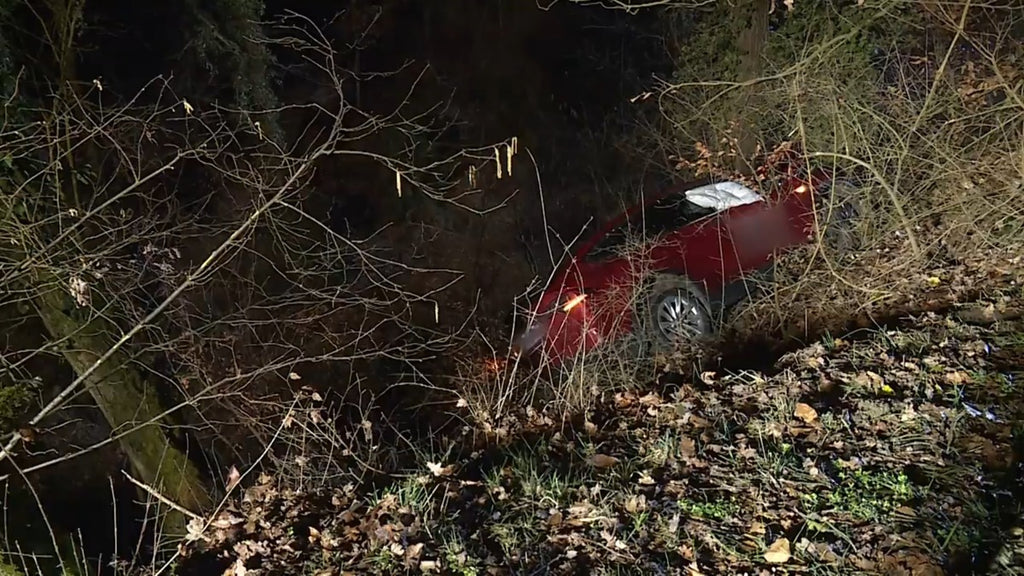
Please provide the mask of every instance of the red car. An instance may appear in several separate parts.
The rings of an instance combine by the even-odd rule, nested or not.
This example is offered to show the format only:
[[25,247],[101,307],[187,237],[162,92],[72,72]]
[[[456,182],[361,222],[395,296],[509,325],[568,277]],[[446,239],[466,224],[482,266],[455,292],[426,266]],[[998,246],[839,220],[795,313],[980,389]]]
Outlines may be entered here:
[[[698,181],[675,186],[612,220],[580,245],[568,261],[559,268],[533,308],[526,328],[514,345],[519,353],[544,356],[555,365],[625,334],[634,333],[656,349],[668,349],[682,342],[712,334],[727,311],[751,293],[750,278],[770,274],[775,254],[815,240],[815,227],[833,180],[825,170],[808,171],[794,152],[758,171],[761,182],[772,182],[765,193],[759,193],[737,182]],[[847,219],[856,208],[848,202],[838,215]]]

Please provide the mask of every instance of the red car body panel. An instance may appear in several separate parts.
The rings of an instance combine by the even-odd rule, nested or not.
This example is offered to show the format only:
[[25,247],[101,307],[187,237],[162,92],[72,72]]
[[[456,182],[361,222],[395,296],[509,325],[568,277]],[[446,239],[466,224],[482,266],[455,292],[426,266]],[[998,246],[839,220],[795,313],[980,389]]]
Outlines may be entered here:
[[541,352],[551,362],[557,364],[572,356],[588,351],[631,330],[633,297],[643,274],[652,271],[669,271],[683,274],[703,287],[711,300],[747,274],[769,267],[778,252],[809,242],[814,238],[815,212],[815,192],[827,186],[830,179],[822,170],[806,174],[793,163],[785,163],[776,193],[761,194],[764,200],[732,207],[700,218],[667,232],[655,241],[645,244],[642,258],[619,256],[591,258],[593,250],[610,234],[662,200],[684,197],[685,192],[711,182],[689,183],[672,188],[610,221],[583,243],[555,274],[532,311],[532,322],[521,338],[519,348],[528,353]]

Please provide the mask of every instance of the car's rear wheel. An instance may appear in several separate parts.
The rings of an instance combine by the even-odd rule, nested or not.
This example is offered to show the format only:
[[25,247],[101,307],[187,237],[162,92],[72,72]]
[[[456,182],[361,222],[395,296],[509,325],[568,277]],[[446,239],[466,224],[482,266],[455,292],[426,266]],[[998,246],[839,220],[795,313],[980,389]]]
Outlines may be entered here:
[[638,315],[648,343],[652,346],[653,351],[670,351],[680,346],[696,342],[712,334],[714,329],[708,299],[701,287],[682,275],[662,273],[654,276],[647,291]]

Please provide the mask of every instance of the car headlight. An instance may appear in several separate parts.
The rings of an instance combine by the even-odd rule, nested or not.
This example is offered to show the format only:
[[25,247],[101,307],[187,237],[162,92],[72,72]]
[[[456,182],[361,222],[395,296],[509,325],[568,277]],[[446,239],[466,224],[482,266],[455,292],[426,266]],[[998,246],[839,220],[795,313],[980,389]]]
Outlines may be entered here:
[[580,294],[572,295],[568,298],[563,300],[563,302],[561,305],[561,309],[563,313],[567,313],[580,304],[586,299],[586,294]]
[[573,291],[567,291],[556,298],[549,298],[547,303],[543,302],[535,308],[535,312],[529,320],[523,331],[517,339],[517,348],[522,351],[529,351],[535,348],[546,336],[551,325],[552,317],[559,312],[566,314],[570,312],[586,300],[587,295],[583,293],[577,293]]
[[587,298],[586,294],[577,292],[574,290],[567,290],[557,294],[550,294],[541,300],[534,309],[533,314],[533,319],[538,320],[549,317],[559,312],[565,313],[569,312],[578,306]]

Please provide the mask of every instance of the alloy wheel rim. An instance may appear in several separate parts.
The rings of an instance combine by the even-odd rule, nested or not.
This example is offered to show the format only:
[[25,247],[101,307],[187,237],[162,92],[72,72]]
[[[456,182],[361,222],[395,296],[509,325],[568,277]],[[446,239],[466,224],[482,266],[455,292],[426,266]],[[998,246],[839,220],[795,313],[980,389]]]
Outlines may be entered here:
[[698,303],[681,291],[677,291],[660,300],[657,311],[657,322],[661,335],[671,342],[675,342],[692,339],[703,334],[705,321],[700,311]]

